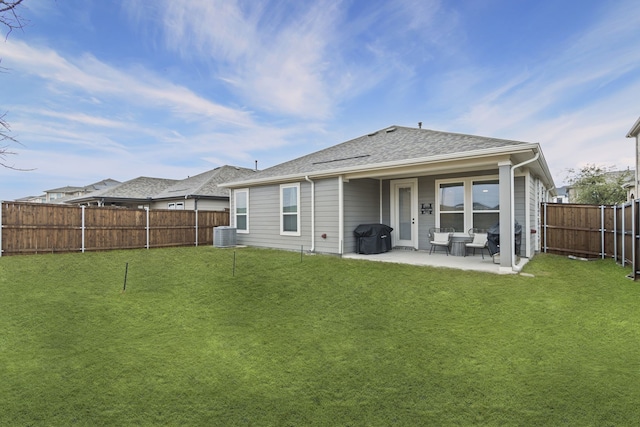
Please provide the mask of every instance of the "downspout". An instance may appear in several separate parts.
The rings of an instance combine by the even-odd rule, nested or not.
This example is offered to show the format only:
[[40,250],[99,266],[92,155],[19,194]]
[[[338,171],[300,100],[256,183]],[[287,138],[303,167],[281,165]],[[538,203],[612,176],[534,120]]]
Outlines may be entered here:
[[342,174],[338,178],[338,220],[339,246],[338,251],[339,255],[343,255],[344,249],[344,193],[344,178]]
[[[510,174],[511,183],[510,206],[511,213],[510,234],[509,238],[513,238],[515,231],[515,169],[535,161],[539,158],[540,154],[539,149],[533,158],[520,163],[511,167]],[[514,243],[512,250],[511,258],[512,270],[519,271],[516,266],[515,245]]]
[[191,197],[193,197],[194,202],[195,224],[194,223],[195,231],[195,245],[197,248],[198,244],[198,232],[199,234],[198,225],[198,200],[197,196],[187,195],[185,195],[185,210],[187,207],[187,200]]
[[310,252],[315,252],[315,182],[308,177],[310,176],[305,176],[305,180],[311,184],[311,245]]

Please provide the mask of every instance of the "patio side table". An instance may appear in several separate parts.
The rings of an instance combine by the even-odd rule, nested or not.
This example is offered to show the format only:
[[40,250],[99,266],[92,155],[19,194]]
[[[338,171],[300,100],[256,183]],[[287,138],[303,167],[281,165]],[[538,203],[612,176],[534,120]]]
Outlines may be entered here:
[[466,244],[473,240],[469,235],[461,233],[459,234],[455,233],[452,237],[451,242],[451,249],[450,253],[454,256],[466,256]]

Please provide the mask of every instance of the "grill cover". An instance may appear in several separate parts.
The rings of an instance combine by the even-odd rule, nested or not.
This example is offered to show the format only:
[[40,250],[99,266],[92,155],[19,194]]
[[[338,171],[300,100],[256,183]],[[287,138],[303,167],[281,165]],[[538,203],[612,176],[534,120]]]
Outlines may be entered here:
[[[491,256],[499,252],[500,238],[500,230],[499,221],[487,230],[487,235],[488,249]],[[514,222],[514,242],[515,254],[518,255],[520,254],[522,235],[522,226],[518,222]]]
[[361,224],[353,231],[357,241],[356,248],[356,253],[363,254],[374,254],[387,252],[392,249],[391,234],[392,228],[384,224]]

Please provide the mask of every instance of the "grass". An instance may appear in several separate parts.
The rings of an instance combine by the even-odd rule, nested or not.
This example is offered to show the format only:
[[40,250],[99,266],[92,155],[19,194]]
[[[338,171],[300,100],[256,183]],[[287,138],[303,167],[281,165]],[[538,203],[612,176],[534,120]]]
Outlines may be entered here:
[[[299,426],[486,425],[635,425],[640,417],[640,309],[640,285],[624,277],[627,272],[611,261],[577,261],[539,254],[524,270],[536,277],[507,276],[362,261],[247,248],[237,250],[202,247],[0,258],[0,402],[0,425],[206,425]],[[126,293],[123,289],[126,262],[129,266]]]

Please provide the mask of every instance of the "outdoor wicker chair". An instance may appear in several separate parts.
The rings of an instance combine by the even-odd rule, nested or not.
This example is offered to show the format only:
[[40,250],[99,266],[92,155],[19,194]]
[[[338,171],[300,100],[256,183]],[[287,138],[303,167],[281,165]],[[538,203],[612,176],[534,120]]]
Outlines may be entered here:
[[480,249],[481,251],[482,259],[484,259],[484,255],[483,253],[485,249],[487,249],[488,240],[487,239],[487,234],[486,230],[473,228],[469,230],[469,235],[473,238],[472,242],[466,244],[465,257],[466,255],[466,250],[473,249],[473,253],[475,256],[475,250]]
[[451,228],[431,228],[429,231],[429,238],[431,247],[430,250],[430,255],[437,247],[441,247],[445,248],[448,257],[450,250],[451,239],[452,235],[455,230]]

